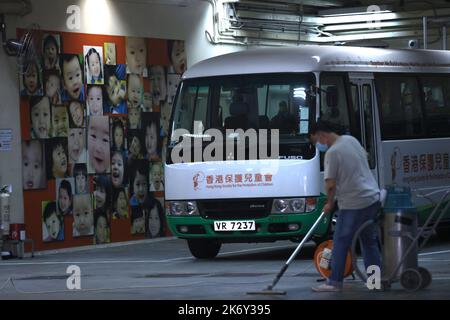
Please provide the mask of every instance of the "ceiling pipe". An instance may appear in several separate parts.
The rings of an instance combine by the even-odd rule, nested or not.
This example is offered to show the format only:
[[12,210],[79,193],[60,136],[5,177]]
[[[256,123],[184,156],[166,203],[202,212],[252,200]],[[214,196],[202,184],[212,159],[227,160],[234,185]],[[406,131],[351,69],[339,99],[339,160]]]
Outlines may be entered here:
[[427,17],[425,16],[422,18],[423,22],[423,49],[427,49],[428,37],[427,32],[427,22],[428,24]]
[[447,50],[447,27],[448,26],[444,25],[442,27],[442,50]]

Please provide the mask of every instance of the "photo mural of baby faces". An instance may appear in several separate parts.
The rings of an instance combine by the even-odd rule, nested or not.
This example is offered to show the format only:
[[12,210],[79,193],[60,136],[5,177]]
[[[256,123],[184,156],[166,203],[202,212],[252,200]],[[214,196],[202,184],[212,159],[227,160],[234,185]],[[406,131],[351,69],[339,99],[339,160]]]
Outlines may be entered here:
[[40,66],[37,61],[29,61],[23,65],[22,70],[22,74],[20,86],[20,96],[43,96],[42,79],[42,74]]
[[142,136],[142,134],[140,130],[128,130],[128,136],[127,134],[128,144],[128,163],[132,162],[134,160],[139,160],[144,158],[144,140]]
[[52,107],[52,132],[53,132],[52,136],[55,137],[68,137],[69,119],[67,108],[65,105],[55,105],[53,106]]
[[85,69],[85,77],[86,75],[85,82],[87,84],[104,84],[103,71],[103,48],[95,46],[83,46],[84,57]]
[[80,57],[76,54],[65,54],[61,56],[60,63],[64,89],[62,95],[62,100],[65,101],[73,100],[84,101],[83,69],[80,61]]
[[152,112],[153,106],[153,102],[152,93],[150,92],[144,92],[143,97],[143,102],[142,111],[145,112]]
[[88,180],[87,165],[84,163],[76,163],[73,168],[73,176],[75,183],[75,194],[85,194],[89,192]]
[[94,219],[92,206],[91,195],[89,194],[83,194],[79,195],[73,195],[73,237],[88,236],[94,234]]
[[32,97],[30,100],[30,109],[31,131],[31,137],[34,139],[47,139],[51,137],[51,106],[48,97],[44,96],[38,97]]
[[167,136],[169,131],[170,122],[170,118],[172,110],[172,104],[170,104],[167,102],[165,102],[161,107],[160,115],[161,129],[162,135]]
[[122,188],[113,189],[113,218],[116,219],[127,219],[129,214],[128,199],[128,189],[126,188],[120,187]]
[[115,117],[110,119],[111,125],[111,150],[114,151],[125,152],[126,148],[126,137],[127,119],[123,117]]
[[127,106],[125,98],[126,96],[126,69],[125,65],[119,64],[115,66],[105,66],[105,81],[107,97],[107,100],[105,104],[104,113],[119,114],[127,114]]
[[22,141],[22,165],[23,187],[24,190],[41,189],[46,188],[47,184],[45,162],[44,143],[39,140],[31,140],[29,141]]
[[171,106],[174,101],[178,86],[181,80],[181,75],[173,73],[169,73],[167,76],[167,101]]
[[67,177],[68,169],[67,138],[53,138],[46,140],[45,148],[46,158],[46,170],[48,179],[61,178]]
[[147,64],[147,52],[146,39],[142,38],[126,37],[125,41],[126,43],[126,55],[127,73],[132,73],[140,75],[147,77],[147,72],[146,68]]
[[153,65],[149,67],[150,88],[151,86],[153,105],[159,105],[167,99],[167,90],[166,71],[166,67],[159,65]]
[[88,167],[89,173],[94,173],[101,174],[110,172],[110,143],[109,120],[108,116],[93,116],[89,118],[88,129]]
[[153,198],[152,201],[152,206],[151,206],[147,216],[148,222],[148,228],[147,233],[148,237],[153,238],[160,237],[164,236],[164,212],[163,208],[164,198]]
[[105,60],[105,64],[108,65],[116,65],[116,47],[115,43],[104,43]]
[[94,244],[100,244],[109,243],[110,241],[110,225],[109,220],[106,213],[102,210],[96,209],[94,212]]
[[142,131],[144,135],[145,139],[145,149],[144,158],[153,161],[160,161],[160,156],[161,152],[160,148],[161,144],[160,129],[160,113],[143,113],[142,118]]
[[123,186],[126,186],[128,182],[127,183],[126,169],[127,161],[125,157],[123,152],[117,151],[113,151],[112,155],[111,164],[111,182],[113,187],[115,188],[119,188]]
[[61,50],[60,51],[61,46],[60,35],[56,34],[44,34],[42,47],[43,51],[42,53],[44,70],[55,70],[60,71],[59,57]]
[[62,88],[61,84],[61,80],[60,76],[59,71],[54,70],[44,71],[44,91],[45,95],[49,98],[51,104],[54,105],[59,105],[62,103],[61,96],[61,92]]
[[129,169],[130,169],[131,173],[130,178],[130,206],[142,206],[144,207],[149,205],[149,199],[150,201],[149,192],[149,184],[148,180],[149,166],[149,162],[146,160],[138,160],[133,162]]
[[74,178],[65,178],[63,179],[56,179],[56,189],[57,209],[57,213],[61,215],[68,215],[72,214],[73,204],[73,198],[75,189],[74,184]]
[[169,40],[168,43],[168,52],[172,70],[173,72],[181,75],[182,74],[186,71],[187,65],[186,60],[187,62],[185,51],[185,46],[184,41],[178,40]]
[[94,210],[100,209],[109,215],[110,215],[112,204],[112,191],[110,179],[110,176],[106,175],[95,175],[94,178]]
[[160,191],[164,191],[164,175],[162,162],[154,162],[150,164],[150,171],[149,175],[150,185],[150,190],[151,192]]
[[86,137],[86,133],[85,128],[75,128],[73,129],[69,129],[68,142],[69,163],[73,164],[80,163],[87,163]]
[[84,104],[79,101],[73,100],[69,102],[69,128],[84,128],[86,123],[85,118],[85,111]]
[[132,206],[131,209],[131,233],[132,235],[139,234],[144,234],[145,232],[145,218],[143,210],[140,206]]
[[41,205],[42,215],[41,213],[42,221],[42,239],[44,242],[59,241],[64,240],[64,225],[63,216],[57,213],[56,205],[56,201],[43,201]]
[[129,74],[128,76],[127,85],[128,109],[133,108],[142,108],[143,100],[143,93],[144,89],[143,80],[142,76],[140,76],[136,74]]
[[104,87],[99,85],[87,85],[87,93],[86,102],[89,116],[99,116],[103,115],[104,103]]
[[140,129],[141,127],[141,114],[142,112],[140,108],[135,108],[133,107],[128,109],[129,115],[128,113],[129,128],[134,130],[135,129]]

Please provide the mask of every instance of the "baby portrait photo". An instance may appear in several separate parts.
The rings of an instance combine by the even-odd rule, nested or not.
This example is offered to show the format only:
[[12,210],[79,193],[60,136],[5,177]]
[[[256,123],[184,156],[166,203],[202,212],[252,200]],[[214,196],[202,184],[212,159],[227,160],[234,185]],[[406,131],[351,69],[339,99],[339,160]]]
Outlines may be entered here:
[[94,219],[92,206],[91,195],[89,194],[83,194],[79,195],[73,195],[73,237],[89,236],[94,234]]
[[65,178],[63,179],[56,179],[56,188],[57,210],[58,214],[64,215],[68,215],[72,214],[73,204],[73,197],[75,189],[74,182],[74,178]]
[[44,145],[43,141],[39,140],[32,140],[28,141],[22,141],[22,173],[23,189],[26,190],[38,189],[42,189],[47,187],[45,159]]
[[83,52],[85,68],[85,84],[104,84],[103,71],[103,48],[99,46],[83,46]]
[[42,230],[42,239],[44,242],[59,241],[64,241],[64,219],[62,215],[57,212],[56,205],[56,201],[43,201],[41,205]]

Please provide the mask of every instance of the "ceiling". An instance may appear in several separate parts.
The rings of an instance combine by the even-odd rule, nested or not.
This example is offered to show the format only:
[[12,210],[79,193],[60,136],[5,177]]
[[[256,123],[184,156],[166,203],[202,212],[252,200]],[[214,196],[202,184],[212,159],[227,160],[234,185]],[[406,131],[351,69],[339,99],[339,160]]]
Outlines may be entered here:
[[387,39],[403,39],[422,38],[423,16],[427,16],[427,35],[430,42],[438,42],[442,35],[442,27],[450,23],[450,0],[424,1],[414,0],[376,1],[377,6],[372,6],[374,0],[345,1],[337,0],[204,0],[215,4],[216,25],[214,35],[208,34],[210,41],[217,43],[232,43],[250,45],[294,45],[302,43],[313,43],[346,44],[364,41],[374,44]]

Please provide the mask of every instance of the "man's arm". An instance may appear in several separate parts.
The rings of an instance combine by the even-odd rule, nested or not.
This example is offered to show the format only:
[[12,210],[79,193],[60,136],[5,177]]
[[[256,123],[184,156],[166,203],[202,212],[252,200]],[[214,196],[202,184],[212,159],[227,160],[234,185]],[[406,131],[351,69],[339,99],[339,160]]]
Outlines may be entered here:
[[327,196],[327,201],[325,207],[324,205],[324,210],[326,213],[330,213],[334,210],[334,206],[336,191],[336,180],[330,178],[325,180],[325,189]]

